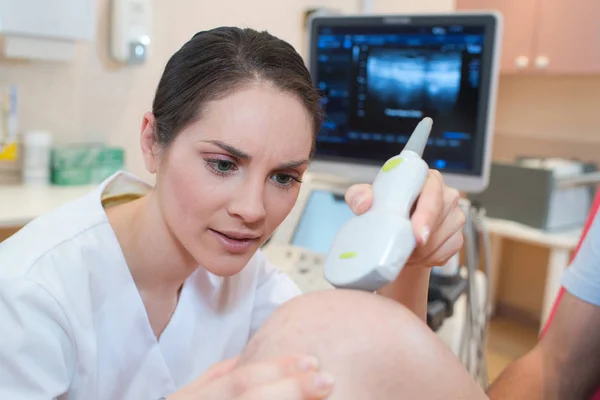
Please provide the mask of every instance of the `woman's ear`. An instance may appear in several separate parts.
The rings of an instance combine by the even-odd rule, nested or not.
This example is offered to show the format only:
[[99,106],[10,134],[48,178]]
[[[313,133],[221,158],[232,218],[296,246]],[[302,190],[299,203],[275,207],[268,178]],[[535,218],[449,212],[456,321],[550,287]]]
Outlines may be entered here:
[[158,166],[158,151],[159,147],[154,134],[155,130],[155,116],[150,112],[146,112],[144,115],[141,130],[140,143],[146,169],[152,174],[156,173]]

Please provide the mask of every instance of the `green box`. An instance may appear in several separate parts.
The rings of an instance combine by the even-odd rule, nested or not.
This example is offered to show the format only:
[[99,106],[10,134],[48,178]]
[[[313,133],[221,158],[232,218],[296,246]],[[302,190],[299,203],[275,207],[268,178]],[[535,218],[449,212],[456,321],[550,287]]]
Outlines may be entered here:
[[98,184],[116,172],[124,168],[124,149],[91,144],[93,145],[76,145],[56,147],[52,149],[51,160],[51,182],[56,185],[64,185],[68,186],[81,185]]
[[100,183],[118,171],[124,169],[125,159],[125,153],[123,148],[106,147],[105,148],[99,149],[96,155],[94,164],[92,168],[91,176],[92,183]]

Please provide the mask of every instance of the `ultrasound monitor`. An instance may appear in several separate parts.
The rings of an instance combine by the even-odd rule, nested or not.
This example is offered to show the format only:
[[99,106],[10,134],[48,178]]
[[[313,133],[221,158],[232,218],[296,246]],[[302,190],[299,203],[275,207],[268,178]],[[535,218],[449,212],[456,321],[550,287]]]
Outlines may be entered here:
[[310,51],[309,68],[315,84],[321,90],[326,119],[317,138],[316,153],[309,170],[313,174],[335,175],[353,182],[372,182],[384,161],[400,152],[418,122],[429,116],[435,122],[423,157],[429,166],[441,171],[448,185],[465,192],[478,192],[484,190],[488,183],[499,57],[501,22],[497,14],[482,14],[461,14],[406,16],[317,16],[310,21],[309,30]]

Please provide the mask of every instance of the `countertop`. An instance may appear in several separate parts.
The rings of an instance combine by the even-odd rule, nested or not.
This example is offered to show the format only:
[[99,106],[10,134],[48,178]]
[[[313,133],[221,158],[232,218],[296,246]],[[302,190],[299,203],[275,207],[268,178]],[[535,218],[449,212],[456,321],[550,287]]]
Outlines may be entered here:
[[26,224],[38,216],[48,212],[60,206],[84,195],[90,192],[94,186],[65,186],[43,185],[0,185],[0,228],[9,227],[19,227]]

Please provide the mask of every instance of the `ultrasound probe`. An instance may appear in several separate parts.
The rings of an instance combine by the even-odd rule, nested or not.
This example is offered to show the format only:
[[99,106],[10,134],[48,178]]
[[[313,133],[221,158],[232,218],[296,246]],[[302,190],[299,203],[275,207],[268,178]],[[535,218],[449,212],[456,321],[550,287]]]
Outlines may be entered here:
[[363,214],[354,217],[344,224],[337,233],[326,259],[324,270],[325,279],[335,287],[371,291],[375,291],[391,282],[397,277],[416,246],[416,241],[410,219],[410,213],[416,199],[422,190],[428,174],[429,167],[422,157],[433,123],[430,118],[424,118],[417,126],[400,154],[391,158],[382,166],[373,184],[373,202],[371,208]]

